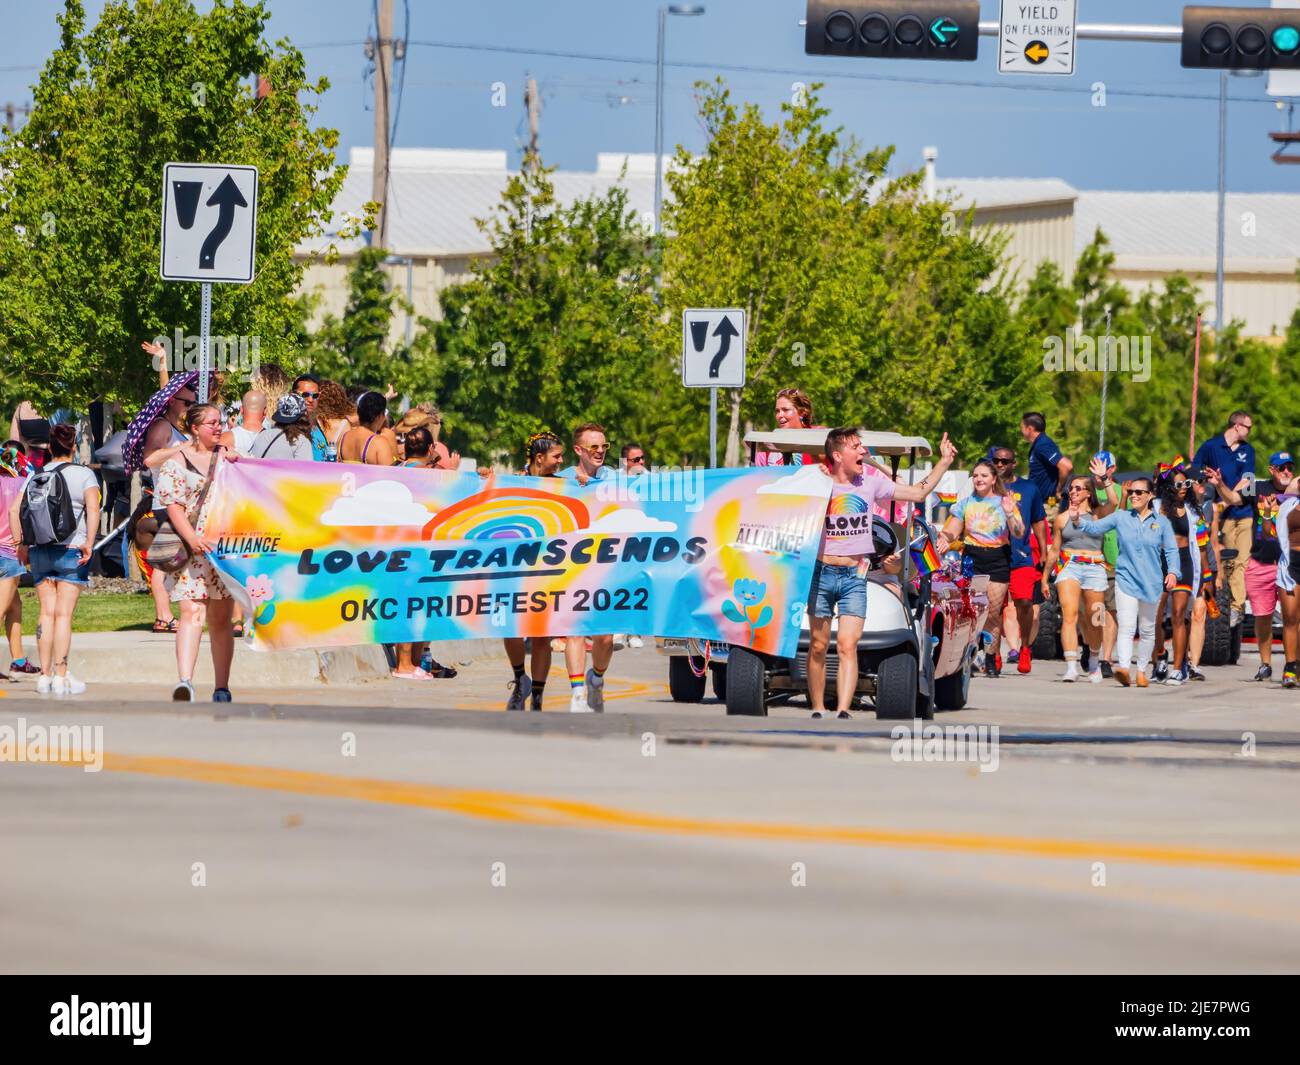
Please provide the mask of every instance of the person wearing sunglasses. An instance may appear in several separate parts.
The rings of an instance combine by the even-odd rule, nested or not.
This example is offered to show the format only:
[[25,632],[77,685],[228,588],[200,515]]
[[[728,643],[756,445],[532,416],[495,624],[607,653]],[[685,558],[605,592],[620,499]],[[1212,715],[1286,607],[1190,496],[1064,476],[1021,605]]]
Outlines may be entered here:
[[[565,653],[571,688],[570,713],[604,712],[604,676],[612,658],[614,647],[613,634],[600,634],[591,636],[591,669],[586,669],[586,639],[581,636],[566,637]],[[559,476],[582,485],[616,476],[616,468],[604,465],[609,446],[603,426],[587,421],[573,430],[572,441],[577,463],[560,471]]]
[[308,421],[311,427],[310,439],[314,461],[332,461],[329,442],[324,431],[317,421],[317,407],[321,386],[321,379],[312,373],[302,373],[293,381],[292,392],[300,398],[304,405]]
[[[1148,687],[1147,671],[1154,643],[1157,605],[1163,590],[1171,590],[1176,582],[1179,562],[1174,532],[1167,518],[1152,510],[1153,481],[1142,476],[1125,485],[1131,509],[1114,511],[1102,518],[1087,518],[1079,508],[1069,516],[1069,521],[1089,535],[1099,536],[1113,529],[1117,532],[1119,551],[1115,566],[1118,631],[1114,677],[1122,686]],[[1134,633],[1136,628],[1139,637],[1134,668]]]
[[[1012,554],[1009,589],[1010,605],[1014,615],[1014,626],[1020,645],[1015,651],[1018,674],[1029,675],[1032,666],[1031,646],[1037,632],[1038,610],[1045,594],[1039,583],[1047,553],[1046,513],[1043,500],[1033,482],[1029,478],[1017,476],[1015,454],[1009,446],[990,448],[989,458],[1002,482],[1017,501],[1024,526],[1024,535],[1011,539]],[[1004,618],[1003,634],[1008,634],[1007,625],[1010,618]]]
[[628,476],[640,475],[648,472],[648,460],[644,448],[635,443],[624,444],[621,450],[621,457],[623,465],[622,472]]
[[1062,681],[1073,682],[1078,679],[1080,627],[1090,652],[1088,681],[1095,684],[1102,682],[1101,649],[1107,574],[1101,534],[1090,533],[1081,528],[1078,519],[1104,516],[1108,510],[1094,503],[1094,491],[1090,475],[1072,475],[1067,479],[1065,493],[1068,508],[1054,519],[1054,533],[1046,557],[1042,585],[1044,597],[1048,595],[1049,574],[1054,574],[1061,611],[1060,632],[1066,666]]
[[[1220,474],[1225,484],[1239,490],[1247,478],[1254,479],[1256,458],[1254,449],[1247,439],[1253,427],[1253,416],[1245,410],[1236,410],[1229,415],[1226,431],[1205,441],[1196,452],[1192,462],[1203,468],[1213,468]],[[1236,553],[1224,559],[1224,576],[1231,591],[1230,625],[1237,625],[1246,599],[1246,563],[1251,548],[1254,513],[1248,502],[1244,500],[1240,505],[1225,505],[1220,514],[1223,547]]]

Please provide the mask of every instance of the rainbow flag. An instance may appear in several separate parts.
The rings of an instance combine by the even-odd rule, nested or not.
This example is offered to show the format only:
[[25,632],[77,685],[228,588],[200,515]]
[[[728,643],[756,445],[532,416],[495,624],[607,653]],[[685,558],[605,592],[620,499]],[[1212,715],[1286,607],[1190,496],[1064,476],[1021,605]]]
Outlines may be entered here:
[[927,535],[922,535],[910,543],[909,548],[912,560],[918,571],[922,575],[931,574],[939,570],[942,564],[934,544]]
[[937,498],[939,505],[943,505],[952,506],[957,500],[958,496],[958,492],[949,492],[937,491],[935,494]]

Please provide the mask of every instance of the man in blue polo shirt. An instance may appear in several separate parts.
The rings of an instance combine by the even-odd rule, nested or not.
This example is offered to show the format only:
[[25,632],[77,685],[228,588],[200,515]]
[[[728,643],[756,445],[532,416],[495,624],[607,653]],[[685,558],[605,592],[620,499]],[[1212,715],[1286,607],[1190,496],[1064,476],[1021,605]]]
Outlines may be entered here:
[[1062,455],[1054,441],[1045,433],[1046,423],[1043,413],[1031,411],[1024,414],[1021,423],[1022,436],[1030,445],[1028,464],[1028,479],[1033,483],[1041,498],[1048,519],[1055,517],[1057,501],[1065,481],[1073,470],[1072,460]]
[[[1226,485],[1239,489],[1244,481],[1255,478],[1255,451],[1246,440],[1253,426],[1253,417],[1245,410],[1236,410],[1229,416],[1227,429],[1223,434],[1206,440],[1197,451],[1194,462],[1202,466],[1217,469]],[[1252,544],[1254,514],[1250,500],[1244,500],[1240,506],[1224,505],[1219,521],[1222,547],[1236,551],[1236,557],[1222,560],[1231,596],[1230,624],[1234,626],[1239,622],[1246,595],[1245,568]]]
[[[1047,553],[1046,517],[1042,500],[1034,483],[1027,478],[1016,476],[1016,459],[1011,447],[1000,446],[990,448],[988,456],[1004,485],[1016,498],[1025,528],[1025,536],[1011,539],[1010,595],[1016,613],[1021,645],[1018,653],[1017,670],[1022,676],[1030,673],[1032,661],[1031,645],[1036,634],[1037,608],[1043,599],[1040,581],[1042,571],[1037,567]],[[1034,542],[1039,546],[1035,557]]]

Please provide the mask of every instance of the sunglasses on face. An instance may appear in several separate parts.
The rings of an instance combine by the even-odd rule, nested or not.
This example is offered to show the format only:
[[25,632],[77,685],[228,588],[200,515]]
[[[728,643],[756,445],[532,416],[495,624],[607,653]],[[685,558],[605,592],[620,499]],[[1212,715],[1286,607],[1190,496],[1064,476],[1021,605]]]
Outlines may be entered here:
[[1009,465],[1014,463],[1014,457],[996,457],[992,460],[995,465]]
[[1181,479],[1173,482],[1173,487],[1177,490],[1182,490],[1190,488],[1195,482],[1189,479]]
[[628,462],[631,464],[644,464],[646,460],[644,456],[636,456],[634,457],[629,457]]
[[1129,496],[1144,495],[1150,495],[1152,490],[1146,489],[1135,489],[1130,489]]
[[178,401],[184,405],[187,408],[191,407],[197,403],[197,398],[192,398],[176,397]]
[[610,446],[607,442],[606,444],[596,445],[576,445],[581,449],[587,451],[606,453],[609,449]]
[[308,391],[306,390],[296,390],[294,394],[307,398],[315,399],[318,396],[319,392],[315,390]]

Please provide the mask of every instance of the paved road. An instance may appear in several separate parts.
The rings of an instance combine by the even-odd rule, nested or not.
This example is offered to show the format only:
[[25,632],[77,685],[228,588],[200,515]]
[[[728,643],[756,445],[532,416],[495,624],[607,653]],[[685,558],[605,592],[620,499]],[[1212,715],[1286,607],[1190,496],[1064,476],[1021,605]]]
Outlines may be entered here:
[[12,971],[1118,971],[1300,971],[1300,829],[1294,816],[1300,754],[1300,697],[1250,680],[1254,662],[1212,672],[1209,684],[1142,691],[1054,683],[1055,662],[1026,677],[975,682],[972,708],[947,721],[1000,724],[997,771],[983,773],[975,763],[897,761],[886,726],[867,713],[850,722],[811,722],[804,708],[778,708],[769,719],[728,720],[715,702],[683,708],[667,699],[663,662],[649,651],[619,653],[605,716],[493,713],[505,694],[499,664],[480,662],[451,681],[409,690],[390,683],[310,692],[237,692],[245,701],[228,708],[158,703],[165,686],[103,686],[76,700],[36,700],[28,685],[2,689],[0,730],[20,722],[101,725],[107,753],[103,772],[33,762],[0,765],[0,968]]

